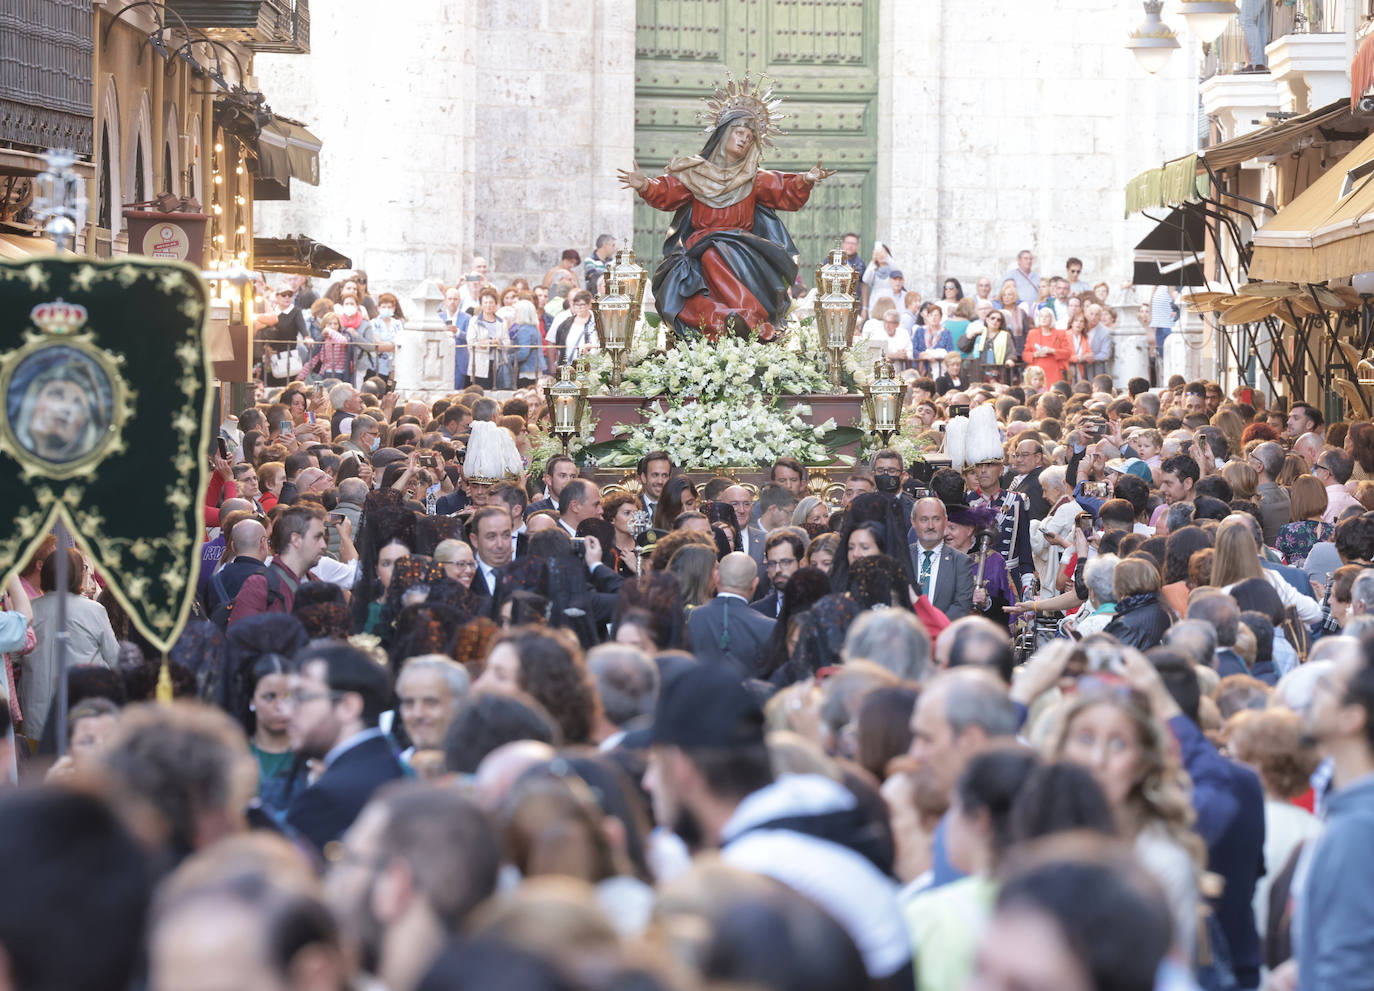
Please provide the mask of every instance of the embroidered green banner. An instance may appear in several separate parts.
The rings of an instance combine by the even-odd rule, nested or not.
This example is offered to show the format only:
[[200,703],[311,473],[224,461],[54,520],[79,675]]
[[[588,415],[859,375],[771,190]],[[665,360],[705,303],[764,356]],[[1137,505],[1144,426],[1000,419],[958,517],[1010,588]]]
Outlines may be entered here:
[[139,631],[161,650],[167,651],[183,629],[194,596],[202,535],[201,507],[208,479],[207,457],[210,435],[210,367],[205,343],[209,296],[197,270],[183,264],[131,258],[109,261],[66,256],[0,264],[0,507],[0,567],[8,580],[61,516],[81,548],[96,565]]

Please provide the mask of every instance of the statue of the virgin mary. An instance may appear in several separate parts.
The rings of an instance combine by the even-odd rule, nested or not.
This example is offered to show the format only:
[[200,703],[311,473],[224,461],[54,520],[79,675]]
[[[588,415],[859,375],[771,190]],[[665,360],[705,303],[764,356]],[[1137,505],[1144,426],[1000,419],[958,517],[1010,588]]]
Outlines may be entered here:
[[756,334],[765,341],[774,338],[788,311],[789,293],[799,269],[796,247],[775,210],[795,211],[807,203],[814,184],[834,174],[819,163],[807,173],[787,173],[761,169],[762,147],[778,132],[780,102],[762,82],[752,87],[747,75],[742,83],[731,80],[707,102],[708,138],[699,155],[670,160],[664,175],[651,180],[635,167],[619,171],[619,180],[655,209],[675,212],[664,246],[663,259],[651,279],[658,314],[672,325],[680,337],[693,338],[703,333],[713,340],[724,333]]

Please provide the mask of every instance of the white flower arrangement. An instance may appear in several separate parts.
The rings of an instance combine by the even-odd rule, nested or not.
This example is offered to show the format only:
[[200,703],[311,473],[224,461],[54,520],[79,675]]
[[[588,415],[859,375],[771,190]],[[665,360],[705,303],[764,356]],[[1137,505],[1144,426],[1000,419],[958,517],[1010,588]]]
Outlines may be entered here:
[[660,400],[647,407],[645,424],[615,426],[612,431],[623,440],[615,452],[598,463],[609,466],[631,465],[649,451],[664,449],[672,451],[677,461],[696,470],[767,464],[779,457],[793,457],[805,464],[825,463],[832,459],[824,437],[837,426],[833,418],[815,426],[805,420],[812,410],[802,403],[787,410],[757,399],[745,402],[715,402],[704,398],[697,402],[678,403]]
[[[768,343],[735,337],[681,341],[661,354],[651,350],[661,345],[661,331],[641,322],[627,357],[620,393],[658,400],[646,406],[644,424],[614,426],[615,441],[593,447],[599,466],[627,467],[652,450],[671,450],[679,463],[696,470],[769,464],[779,457],[792,457],[812,466],[835,460],[826,438],[837,426],[833,418],[818,426],[806,422],[812,411],[805,403],[783,409],[778,397],[828,392],[830,388],[812,319],[791,323],[783,340]],[[609,392],[610,358],[602,351],[588,357],[582,377],[593,395]],[[847,355],[846,371],[854,378],[862,371]]]
[[[650,398],[665,396],[684,398],[709,398],[714,402],[741,402],[763,396],[808,394],[828,389],[827,379],[816,352],[732,337],[713,342],[703,339],[681,343],[662,354],[650,354],[647,342],[648,334],[638,335],[627,357],[621,392]],[[588,361],[589,381],[593,394],[605,392],[609,381],[610,358],[600,351]]]

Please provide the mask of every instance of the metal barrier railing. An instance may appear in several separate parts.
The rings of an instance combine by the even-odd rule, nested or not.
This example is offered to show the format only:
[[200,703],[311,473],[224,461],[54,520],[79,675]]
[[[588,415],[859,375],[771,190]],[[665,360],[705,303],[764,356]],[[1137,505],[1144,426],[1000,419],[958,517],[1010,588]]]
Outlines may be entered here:
[[[1284,0],[1270,8],[1270,28],[1265,44],[1287,35],[1307,33],[1337,33],[1346,31],[1344,0]],[[1238,16],[1231,20],[1217,40],[1209,45],[1203,61],[1201,76],[1204,80],[1216,75],[1234,74],[1252,62],[1246,41],[1242,17]],[[1362,19],[1369,17],[1369,10],[1361,12]]]

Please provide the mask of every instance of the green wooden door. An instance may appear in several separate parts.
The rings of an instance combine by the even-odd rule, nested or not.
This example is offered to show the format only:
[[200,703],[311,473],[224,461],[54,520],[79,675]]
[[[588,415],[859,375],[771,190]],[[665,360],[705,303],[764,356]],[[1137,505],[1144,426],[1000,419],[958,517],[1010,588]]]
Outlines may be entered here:
[[[765,167],[785,171],[806,171],[820,158],[839,173],[816,188],[806,208],[782,216],[799,249],[803,282],[812,283],[810,273],[841,234],[854,230],[867,245],[875,226],[878,91],[876,38],[879,0],[637,0],[635,142],[637,163],[650,177],[659,173],[670,158],[698,153],[705,140],[697,116],[704,98],[732,72],[737,78],[767,74],[784,103],[783,133],[765,159]],[[643,265],[651,269],[659,259],[670,216],[636,201],[634,246]]]

